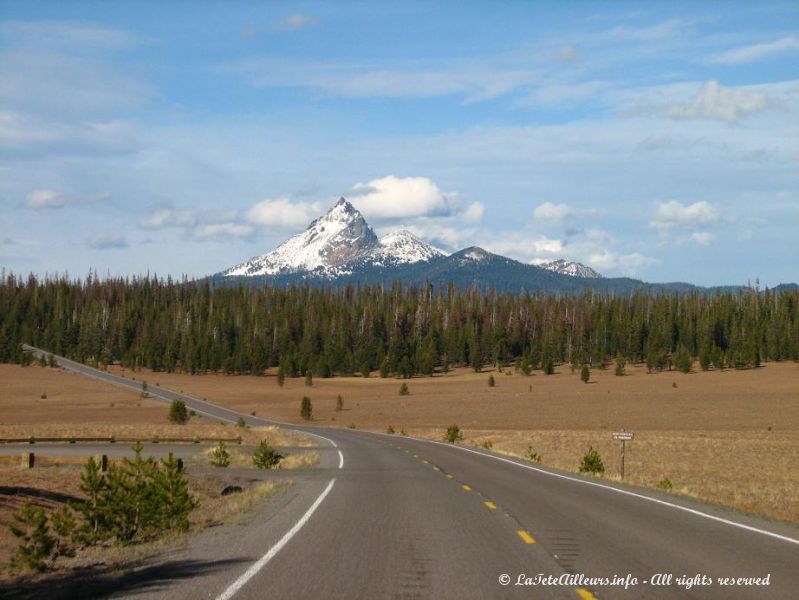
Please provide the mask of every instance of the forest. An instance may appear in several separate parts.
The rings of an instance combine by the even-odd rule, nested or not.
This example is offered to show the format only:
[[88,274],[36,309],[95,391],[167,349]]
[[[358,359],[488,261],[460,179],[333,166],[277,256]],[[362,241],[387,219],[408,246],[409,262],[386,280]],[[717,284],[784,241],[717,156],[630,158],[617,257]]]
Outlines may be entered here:
[[0,282],[0,362],[25,362],[31,358],[20,350],[23,342],[91,365],[121,364],[130,368],[193,373],[263,374],[267,368],[277,367],[278,377],[354,375],[407,377],[436,374],[464,364],[478,371],[490,365],[516,368],[527,375],[538,369],[551,374],[556,364],[605,368],[613,363],[645,363],[650,372],[675,368],[700,369],[753,368],[765,361],[799,360],[799,292],[746,290],[724,294],[583,293],[578,295],[508,294],[428,286],[352,287],[336,290],[306,287],[216,286],[209,281],[165,280],[152,277],[69,280],[65,276],[41,279],[5,274]]

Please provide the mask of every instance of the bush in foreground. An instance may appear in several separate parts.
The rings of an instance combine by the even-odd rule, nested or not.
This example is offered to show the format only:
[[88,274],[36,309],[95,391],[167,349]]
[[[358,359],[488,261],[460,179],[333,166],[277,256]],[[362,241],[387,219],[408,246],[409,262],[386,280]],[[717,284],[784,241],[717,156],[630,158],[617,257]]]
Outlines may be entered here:
[[178,424],[185,424],[189,417],[185,402],[182,400],[173,400],[170,405],[169,420]]
[[255,451],[253,457],[253,462],[256,467],[260,469],[270,469],[276,467],[284,457],[274,448],[270,446],[266,440],[263,440]]
[[447,442],[452,443],[456,443],[463,440],[463,436],[457,424],[449,425],[444,438]]
[[229,466],[231,462],[231,457],[229,452],[226,448],[225,443],[220,441],[217,447],[213,449],[210,456],[209,463],[213,466],[224,468]]
[[604,463],[598,451],[590,447],[588,452],[583,457],[579,468],[579,472],[603,475],[605,471]]

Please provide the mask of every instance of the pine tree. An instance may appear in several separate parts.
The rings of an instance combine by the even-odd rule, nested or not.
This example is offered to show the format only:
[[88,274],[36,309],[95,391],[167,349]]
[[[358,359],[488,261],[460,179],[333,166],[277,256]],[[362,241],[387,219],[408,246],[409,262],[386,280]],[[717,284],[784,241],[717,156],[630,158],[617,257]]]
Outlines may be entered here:
[[312,406],[311,399],[306,396],[302,398],[301,404],[300,415],[303,420],[311,420],[312,416]]
[[581,376],[580,374],[581,379],[584,383],[588,383],[590,379],[590,372],[589,368],[587,364],[583,364],[581,370]]

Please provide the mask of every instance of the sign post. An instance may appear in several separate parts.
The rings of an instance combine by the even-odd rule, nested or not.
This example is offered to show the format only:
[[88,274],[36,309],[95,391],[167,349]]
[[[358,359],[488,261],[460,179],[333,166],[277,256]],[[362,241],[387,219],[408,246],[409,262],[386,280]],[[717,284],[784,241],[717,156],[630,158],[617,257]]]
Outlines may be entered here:
[[622,441],[620,460],[620,475],[621,479],[624,479],[625,446],[626,441],[632,441],[634,438],[634,432],[627,432],[622,429],[621,431],[612,433],[612,439],[615,441]]

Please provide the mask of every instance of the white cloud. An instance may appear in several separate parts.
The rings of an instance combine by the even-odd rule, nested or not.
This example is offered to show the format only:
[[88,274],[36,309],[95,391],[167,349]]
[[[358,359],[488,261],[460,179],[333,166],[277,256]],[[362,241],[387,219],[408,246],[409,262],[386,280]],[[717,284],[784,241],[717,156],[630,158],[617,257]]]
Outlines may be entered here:
[[769,42],[749,45],[729,50],[709,57],[706,62],[713,64],[720,64],[733,65],[747,63],[756,61],[772,55],[799,50],[799,37],[793,36],[788,36]]
[[49,20],[51,21],[6,21],[0,25],[0,37],[17,44],[30,45],[39,48],[44,46],[55,47],[93,47],[107,49],[126,49],[137,45],[139,41],[136,36],[126,31],[107,27],[87,22],[65,21]]
[[67,203],[66,199],[61,193],[47,189],[34,189],[27,195],[25,203],[27,207],[37,210],[57,208],[64,207]]
[[703,231],[698,231],[691,234],[691,239],[695,242],[700,245],[706,246],[710,244],[715,240],[715,236],[709,232]]
[[61,192],[49,189],[35,189],[27,194],[25,201],[25,206],[35,210],[41,210],[61,208],[69,206],[89,205],[107,201],[111,198],[111,194],[106,192],[84,197],[67,196]]
[[656,259],[637,253],[623,254],[619,255],[609,250],[605,250],[589,255],[586,260],[588,265],[606,273],[615,271],[615,272],[626,275],[636,275],[641,269],[658,263]]
[[665,233],[674,228],[691,228],[701,225],[713,224],[720,220],[721,215],[719,209],[704,201],[696,202],[688,206],[676,201],[670,201],[658,204],[655,216],[649,226]]
[[390,175],[385,177],[374,179],[366,183],[357,183],[353,188],[353,193],[350,198],[353,204],[365,215],[366,219],[404,219],[418,217],[449,217],[465,214],[469,220],[479,220],[483,212],[483,206],[476,202],[465,208],[454,194],[447,194],[441,191],[437,184],[428,178],[422,177],[398,177]]
[[448,95],[459,95],[464,97],[464,103],[480,102],[503,96],[537,80],[538,74],[529,68],[510,68],[500,65],[483,63],[465,64],[439,64],[389,67],[364,64],[329,63],[271,59],[256,59],[230,64],[222,69],[247,75],[255,87],[273,87],[288,86],[314,88],[334,95],[355,98],[367,97],[424,98]]
[[764,94],[746,90],[741,88],[721,86],[717,81],[712,80],[707,82],[691,102],[687,103],[674,103],[666,105],[663,109],[664,116],[673,119],[714,119],[729,122],[736,121],[745,115],[763,111],[769,107],[769,98]]
[[90,248],[102,250],[111,249],[126,249],[129,245],[127,240],[122,234],[96,234],[91,236],[87,239],[87,243]]
[[198,220],[198,215],[192,211],[177,211],[167,208],[155,210],[151,215],[140,221],[140,226],[145,229],[161,229],[169,227],[192,227],[196,225]]
[[531,244],[536,253],[540,253],[557,254],[563,252],[563,244],[560,240],[554,239],[550,239],[545,236],[542,236],[536,240]]
[[685,29],[687,25],[684,21],[677,19],[672,19],[655,25],[640,27],[618,26],[607,32],[606,37],[621,41],[641,41],[648,42],[673,38],[681,34]]
[[247,213],[246,217],[247,221],[253,224],[283,229],[291,229],[306,226],[321,214],[323,207],[318,203],[292,202],[285,197],[272,200],[268,199],[255,204]]
[[254,228],[246,224],[234,222],[228,222],[224,223],[219,223],[203,225],[199,225],[192,230],[192,235],[197,238],[203,239],[219,237],[246,237],[254,233]]
[[316,24],[317,20],[315,17],[301,13],[297,13],[289,16],[276,23],[275,28],[279,31],[296,31]]
[[573,210],[567,205],[563,203],[559,204],[555,204],[551,202],[545,202],[535,208],[533,215],[535,219],[545,221],[562,221],[573,215]]

